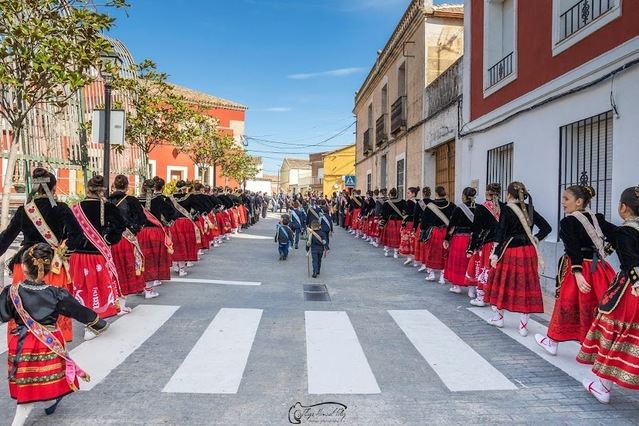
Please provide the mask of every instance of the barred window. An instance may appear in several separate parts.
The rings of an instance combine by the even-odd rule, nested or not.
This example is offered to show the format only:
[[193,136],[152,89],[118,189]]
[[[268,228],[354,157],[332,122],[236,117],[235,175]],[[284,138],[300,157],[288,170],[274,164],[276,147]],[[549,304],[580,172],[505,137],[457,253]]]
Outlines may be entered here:
[[367,192],[372,190],[372,173],[368,172],[366,176],[366,190]]
[[612,213],[612,159],[613,127],[612,110],[567,125],[560,128],[559,196],[559,218],[563,217],[563,209],[561,205],[561,195],[567,187],[581,183],[581,179],[585,179],[595,190],[597,195],[592,201],[591,210],[603,214],[607,220],[611,220]]
[[508,185],[512,182],[513,176],[513,165],[514,143],[509,143],[487,151],[487,164],[486,185],[493,183],[500,183],[502,188],[501,200],[505,200]]
[[404,178],[405,172],[405,159],[400,159],[396,161],[396,172],[397,192],[398,198],[404,198],[404,192],[405,182]]

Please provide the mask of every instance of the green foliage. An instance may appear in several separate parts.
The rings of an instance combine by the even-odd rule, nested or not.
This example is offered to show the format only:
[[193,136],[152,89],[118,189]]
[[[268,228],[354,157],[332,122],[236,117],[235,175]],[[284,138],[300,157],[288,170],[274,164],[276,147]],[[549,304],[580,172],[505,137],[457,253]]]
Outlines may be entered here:
[[222,162],[222,175],[228,177],[232,178],[241,183],[256,176],[259,170],[254,158],[247,154],[245,150],[236,145],[227,151]]

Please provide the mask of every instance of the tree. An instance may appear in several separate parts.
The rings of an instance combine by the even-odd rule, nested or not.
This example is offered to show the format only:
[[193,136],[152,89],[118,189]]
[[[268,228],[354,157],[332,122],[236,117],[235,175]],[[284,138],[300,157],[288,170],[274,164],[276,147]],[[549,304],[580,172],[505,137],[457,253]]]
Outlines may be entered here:
[[148,178],[150,173],[148,161],[149,155],[157,145],[164,143],[178,145],[183,134],[179,126],[190,117],[190,112],[183,98],[174,93],[171,86],[167,81],[167,74],[158,71],[155,63],[147,59],[136,66],[139,78],[117,78],[113,85],[116,90],[127,92],[131,100],[132,112],[127,114],[127,123],[126,134],[128,142],[139,147],[143,155],[144,169],[142,173],[144,178]]
[[255,177],[259,171],[254,158],[248,155],[244,149],[234,144],[233,147],[226,151],[222,164],[222,174],[227,177],[234,179],[245,187],[246,183],[246,180],[255,178]]
[[[11,128],[8,136],[9,152],[2,194],[2,205],[0,213],[0,229],[5,229],[8,219],[9,195],[25,120],[30,112],[39,105],[50,104],[63,109],[75,92],[89,83],[93,78],[89,71],[98,64],[103,53],[112,51],[112,45],[100,35],[112,27],[114,19],[106,13],[99,12],[88,6],[89,0],[1,0],[0,5],[0,115],[5,118]],[[108,0],[105,6],[119,8],[128,6],[124,0]]]

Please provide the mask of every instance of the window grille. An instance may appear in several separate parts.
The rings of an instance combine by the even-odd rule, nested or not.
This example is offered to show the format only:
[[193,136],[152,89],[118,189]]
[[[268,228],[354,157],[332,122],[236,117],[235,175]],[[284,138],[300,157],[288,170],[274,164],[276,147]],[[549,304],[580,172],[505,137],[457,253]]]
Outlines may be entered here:
[[514,146],[512,142],[487,151],[487,164],[486,185],[493,183],[500,183],[502,188],[501,200],[505,200],[505,197],[508,185],[513,181],[513,160]]

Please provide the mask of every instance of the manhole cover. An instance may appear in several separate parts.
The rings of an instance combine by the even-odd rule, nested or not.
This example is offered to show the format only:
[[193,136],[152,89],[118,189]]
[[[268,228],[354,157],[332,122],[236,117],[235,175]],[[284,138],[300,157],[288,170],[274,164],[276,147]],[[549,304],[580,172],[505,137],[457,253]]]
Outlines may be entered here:
[[303,287],[304,301],[331,301],[329,293],[327,289],[326,285],[320,284],[304,284]]

